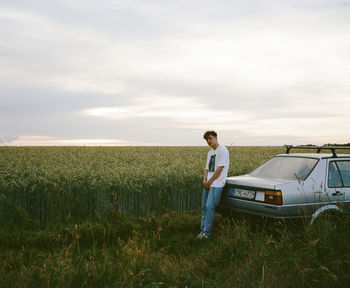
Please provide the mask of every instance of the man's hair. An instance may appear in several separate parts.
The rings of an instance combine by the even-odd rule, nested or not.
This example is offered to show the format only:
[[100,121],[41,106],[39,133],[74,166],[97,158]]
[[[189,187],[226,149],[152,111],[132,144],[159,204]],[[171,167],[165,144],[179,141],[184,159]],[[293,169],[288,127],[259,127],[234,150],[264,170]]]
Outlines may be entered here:
[[206,131],[203,136],[204,139],[207,140],[208,140],[209,136],[211,135],[215,137],[217,137],[217,133],[214,131]]

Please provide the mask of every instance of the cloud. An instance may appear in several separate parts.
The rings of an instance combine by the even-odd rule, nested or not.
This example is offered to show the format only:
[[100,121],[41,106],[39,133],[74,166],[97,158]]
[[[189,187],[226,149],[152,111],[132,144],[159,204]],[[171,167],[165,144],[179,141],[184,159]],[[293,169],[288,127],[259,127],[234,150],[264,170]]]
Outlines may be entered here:
[[209,104],[205,104],[194,98],[185,98],[149,97],[147,98],[139,98],[134,101],[134,105],[117,107],[97,107],[86,109],[80,112],[83,116],[84,115],[114,119],[131,119],[135,118],[142,119],[159,119],[159,126],[165,125],[170,126],[192,128],[214,126],[218,127],[218,129],[224,129],[229,125],[235,125],[247,120],[250,116],[249,114],[242,111],[226,111],[213,109]]
[[[350,125],[348,113],[348,105],[339,106],[337,110],[332,109],[335,100],[331,98],[325,99],[321,99],[315,102],[314,98],[308,98],[307,95],[291,95],[285,100],[285,104],[274,109],[264,106],[259,109],[252,110],[232,109],[229,104],[226,109],[218,109],[195,98],[183,98],[149,97],[136,99],[132,105],[128,105],[115,107],[95,107],[82,110],[79,114],[88,116],[105,118],[114,121],[128,121],[134,119],[145,121],[152,119],[158,122],[153,127],[173,127],[191,129],[202,129],[205,127],[222,130],[231,130],[240,131],[241,134],[255,135],[257,137],[262,137],[266,135],[272,135],[276,136],[288,134],[292,137],[298,137],[304,135],[319,137],[325,137],[332,135],[339,137],[345,137],[344,131],[350,130]],[[273,103],[273,98],[269,104]],[[314,128],[319,126],[319,130]]]
[[[348,37],[349,21],[339,16],[339,10],[323,10],[315,12],[294,10],[274,14],[266,8],[258,15],[248,13],[248,17],[235,17],[222,21],[214,15],[203,21],[198,22],[186,19],[186,25],[181,25],[179,21],[165,24],[172,27],[171,32],[152,35],[147,33],[131,37],[124,37],[131,20],[124,17],[121,24],[113,31],[88,22],[84,17],[106,12],[105,18],[112,18],[114,12],[118,16],[126,11],[140,17],[135,19],[138,29],[142,30],[144,22],[151,21],[151,15],[158,15],[156,1],[148,5],[138,2],[132,5],[107,3],[115,8],[112,13],[100,8],[96,8],[90,1],[79,15],[85,26],[63,22],[60,14],[46,14],[36,11],[16,9],[2,9],[4,38],[8,40],[2,45],[2,68],[1,77],[7,82],[17,78],[33,86],[48,86],[56,89],[83,93],[114,94],[124,94],[130,97],[144,97],[142,84],[146,82],[152,83],[151,89],[156,91],[162,87],[171,97],[170,81],[183,88],[181,97],[190,97],[187,90],[190,85],[198,90],[203,86],[211,87],[232,93],[251,94],[246,100],[259,98],[278,89],[286,89],[297,86],[302,82],[305,90],[310,86],[326,86],[341,87],[349,81],[350,53],[350,41]],[[66,10],[75,11],[80,6],[66,3]],[[163,5],[159,8],[169,13],[172,5]],[[174,13],[179,14],[184,10],[175,4]],[[236,1],[234,7],[238,6],[246,9],[247,5],[240,5]],[[158,23],[159,19],[156,16],[152,23]],[[204,14],[206,9],[199,8]],[[199,12],[197,17],[204,17]],[[206,5],[213,3],[207,0]],[[232,101],[226,101],[232,106]],[[276,2],[277,7],[282,6]]]
[[240,1],[182,1],[178,2],[150,1],[105,1],[101,4],[94,1],[53,1],[44,5],[40,0],[29,4],[25,1],[4,1],[0,5],[0,35],[2,40],[0,47],[0,130],[19,135],[48,135],[58,140],[87,139],[121,139],[133,142],[139,142],[143,131],[147,131],[147,141],[158,143],[171,143],[186,129],[189,136],[207,128],[220,129],[225,135],[234,134],[253,142],[263,139],[276,142],[285,136],[296,139],[303,137],[345,139],[349,128],[350,56],[349,19],[348,14],[350,6],[342,1],[251,1],[247,4]]
[[[186,18],[186,26],[173,22],[166,25],[172,27],[171,33],[162,33],[150,36],[147,32],[136,37],[124,37],[132,20],[123,18],[123,22],[113,31],[91,24],[83,25],[69,25],[53,14],[54,18],[41,13],[6,9],[2,14],[6,21],[5,38],[10,39],[4,45],[8,57],[4,63],[7,67],[12,67],[13,73],[32,83],[51,85],[61,89],[80,92],[113,93],[128,93],[137,87],[138,79],[157,79],[159,83],[172,79],[183,84],[192,83],[199,85],[206,83],[232,90],[248,89],[252,91],[280,88],[295,85],[301,80],[318,78],[320,85],[325,82],[340,84],[347,80],[348,65],[343,65],[350,62],[350,42],[347,36],[350,22],[338,16],[338,10],[317,12],[303,11],[285,11],[279,15],[266,12],[257,15],[228,19],[224,22],[213,16],[202,22],[192,21]],[[139,1],[137,5],[126,5],[119,3],[120,9],[140,16],[134,19],[141,32],[144,23],[151,20],[153,5],[143,5]],[[162,4],[162,8],[169,14],[168,6]],[[177,6],[175,10],[179,15],[182,10]],[[104,18],[113,18],[110,11]],[[37,65],[43,58],[46,65]],[[96,8],[96,13],[107,12]],[[78,9],[73,5],[67,5],[72,9]],[[160,20],[156,17],[153,24]],[[81,18],[85,21],[83,11]],[[113,13],[119,13],[117,8]]]
[[18,139],[18,136],[5,136],[0,134],[0,145],[8,144],[13,142],[14,141]]
[[5,143],[0,142],[0,144],[8,146],[136,146],[155,145],[152,143],[146,143],[134,141],[119,139],[97,139],[99,138],[91,139],[85,139],[77,138],[73,139],[65,138],[65,139],[46,136],[40,135],[22,135],[16,138],[9,142]]

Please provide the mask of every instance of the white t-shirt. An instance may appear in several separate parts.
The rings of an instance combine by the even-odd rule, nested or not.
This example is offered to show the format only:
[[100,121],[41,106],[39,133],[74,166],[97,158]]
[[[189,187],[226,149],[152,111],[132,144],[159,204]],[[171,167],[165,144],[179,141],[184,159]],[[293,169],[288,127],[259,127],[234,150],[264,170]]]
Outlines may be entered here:
[[229,153],[226,147],[219,144],[217,148],[216,149],[212,149],[208,152],[206,166],[207,171],[208,169],[208,174],[207,181],[209,181],[217,167],[224,166],[224,167],[221,173],[217,179],[211,184],[211,186],[219,188],[224,187],[226,180],[228,172],[229,162]]

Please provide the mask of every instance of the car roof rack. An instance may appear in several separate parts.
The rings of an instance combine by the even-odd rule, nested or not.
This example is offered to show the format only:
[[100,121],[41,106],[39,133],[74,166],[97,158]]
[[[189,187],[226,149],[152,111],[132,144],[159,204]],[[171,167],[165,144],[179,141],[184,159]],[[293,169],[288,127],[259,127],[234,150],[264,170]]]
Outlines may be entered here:
[[350,150],[350,146],[301,146],[285,145],[286,149],[286,154],[289,154],[289,151],[292,149],[317,149],[317,153],[321,153],[319,152],[323,149],[331,150],[332,153],[335,158],[337,157],[336,150]]

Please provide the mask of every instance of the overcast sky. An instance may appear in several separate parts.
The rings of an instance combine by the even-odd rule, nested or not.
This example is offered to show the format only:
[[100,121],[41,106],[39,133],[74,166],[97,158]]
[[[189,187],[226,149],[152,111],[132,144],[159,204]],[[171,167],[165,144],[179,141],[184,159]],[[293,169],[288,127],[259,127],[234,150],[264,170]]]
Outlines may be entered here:
[[219,133],[219,142],[226,145],[264,145],[346,143],[350,142],[350,0],[282,0],[278,1],[188,0],[167,1],[163,0],[124,1],[108,0],[0,0],[0,145],[206,145],[202,137],[204,131],[214,129]]

